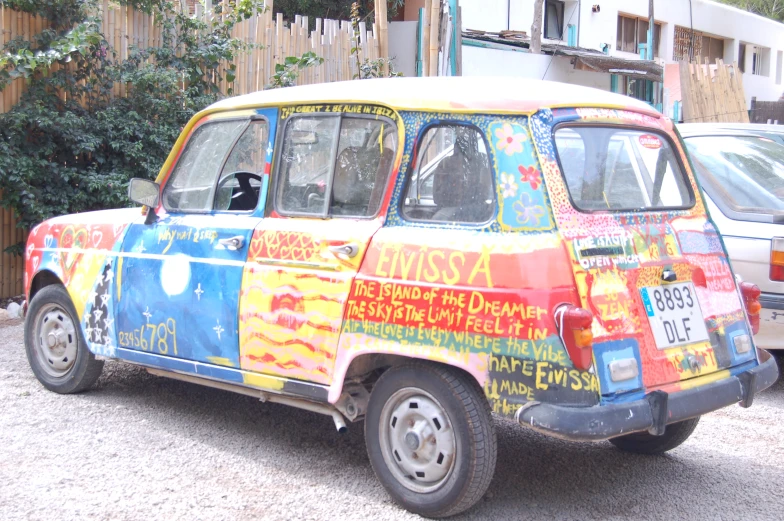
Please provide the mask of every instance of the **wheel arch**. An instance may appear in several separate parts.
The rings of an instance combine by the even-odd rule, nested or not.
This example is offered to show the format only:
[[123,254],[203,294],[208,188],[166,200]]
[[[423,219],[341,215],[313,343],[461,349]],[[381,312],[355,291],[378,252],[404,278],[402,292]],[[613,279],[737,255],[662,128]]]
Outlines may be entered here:
[[37,292],[47,286],[55,284],[64,285],[61,279],[53,272],[47,269],[43,269],[36,273],[31,282],[27,301],[30,302]]
[[355,354],[349,359],[338,365],[334,373],[332,385],[329,390],[329,401],[334,404],[340,398],[347,383],[358,382],[373,384],[376,377],[392,367],[402,365],[408,362],[417,361],[424,361],[457,371],[463,374],[472,381],[474,381],[484,394],[484,385],[486,378],[486,373],[476,370],[477,366],[482,367],[486,364],[477,363],[469,364],[456,359],[448,359],[424,356],[391,353],[387,351],[363,351]]

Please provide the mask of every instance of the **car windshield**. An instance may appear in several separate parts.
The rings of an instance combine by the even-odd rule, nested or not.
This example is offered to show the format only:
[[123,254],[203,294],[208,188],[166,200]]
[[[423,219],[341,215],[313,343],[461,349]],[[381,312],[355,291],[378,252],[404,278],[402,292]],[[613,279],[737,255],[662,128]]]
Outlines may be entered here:
[[737,211],[770,214],[781,214],[784,210],[784,146],[765,137],[737,136],[700,136],[686,139],[687,147],[701,182],[710,195],[721,200]]
[[560,128],[555,133],[555,142],[560,162],[572,201],[578,209],[587,211],[610,210],[644,210],[660,208],[687,208],[693,202],[683,174],[668,141],[661,135],[627,128],[583,126]]

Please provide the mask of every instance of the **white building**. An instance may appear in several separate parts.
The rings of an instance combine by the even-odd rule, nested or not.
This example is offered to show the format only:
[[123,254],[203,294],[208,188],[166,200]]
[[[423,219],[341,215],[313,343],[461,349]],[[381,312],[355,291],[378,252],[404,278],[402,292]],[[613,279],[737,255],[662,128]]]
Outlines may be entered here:
[[[462,51],[462,75],[506,75],[532,77],[579,84],[622,92],[658,105],[662,100],[652,91],[650,82],[634,81],[647,77],[645,72],[623,74],[644,65],[632,62],[640,59],[640,44],[645,44],[648,25],[649,0],[545,0],[543,44],[560,44],[558,52],[553,53],[554,47],[544,46],[548,54],[534,55],[529,52],[526,45],[510,45],[502,38],[464,37]],[[737,61],[742,72],[747,105],[754,96],[759,101],[777,101],[784,91],[782,80],[784,52],[784,24],[723,4],[707,0],[654,0],[654,16],[656,31],[655,62],[662,66],[689,59],[690,52],[696,58],[720,58],[729,63]],[[531,32],[534,0],[459,0],[462,11],[463,28],[498,33],[504,29]],[[631,60],[625,65],[612,64],[597,67],[598,53],[586,54],[586,60],[579,57],[580,49],[598,51],[612,57]],[[409,16],[421,2],[409,0],[406,4],[406,19],[416,19]],[[677,67],[666,70],[664,80],[666,97],[667,75],[677,75]]]

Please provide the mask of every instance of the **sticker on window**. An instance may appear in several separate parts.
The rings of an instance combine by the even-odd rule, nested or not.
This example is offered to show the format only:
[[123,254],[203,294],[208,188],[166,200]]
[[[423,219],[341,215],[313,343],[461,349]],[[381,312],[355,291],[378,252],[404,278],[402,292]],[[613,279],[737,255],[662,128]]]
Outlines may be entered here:
[[643,134],[639,138],[640,145],[648,149],[656,150],[661,148],[662,144],[660,139],[656,136],[649,134]]

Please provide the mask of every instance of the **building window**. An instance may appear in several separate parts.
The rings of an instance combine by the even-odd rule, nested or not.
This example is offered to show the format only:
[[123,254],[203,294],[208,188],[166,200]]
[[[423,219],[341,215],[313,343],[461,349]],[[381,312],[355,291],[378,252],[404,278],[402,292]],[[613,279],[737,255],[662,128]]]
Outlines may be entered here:
[[770,49],[756,46],[753,46],[752,63],[752,74],[769,77],[770,71]]
[[745,67],[746,47],[746,43],[740,43],[739,46],[738,58],[738,62],[739,68],[742,73],[745,73]]
[[701,56],[703,59],[707,58],[710,63],[715,63],[717,59],[724,60],[724,40],[722,39],[703,35],[702,42],[702,51]]
[[546,0],[544,22],[544,38],[548,39],[561,40],[563,39],[564,10],[564,2],[557,0]]
[[673,61],[688,61],[692,60],[701,62],[707,59],[710,63],[714,63],[718,59],[724,59],[724,49],[725,41],[723,38],[711,36],[698,31],[692,31],[687,27],[676,26],[674,39],[673,56]]
[[[618,15],[617,28],[616,49],[620,51],[639,54],[640,50],[640,44],[647,44],[647,34],[649,23],[649,19],[622,15]],[[654,32],[654,57],[659,57],[659,43],[661,39],[661,23],[655,23]]]
[[782,82],[782,67],[784,60],[784,51],[777,51],[776,74],[776,84],[781,86]]

